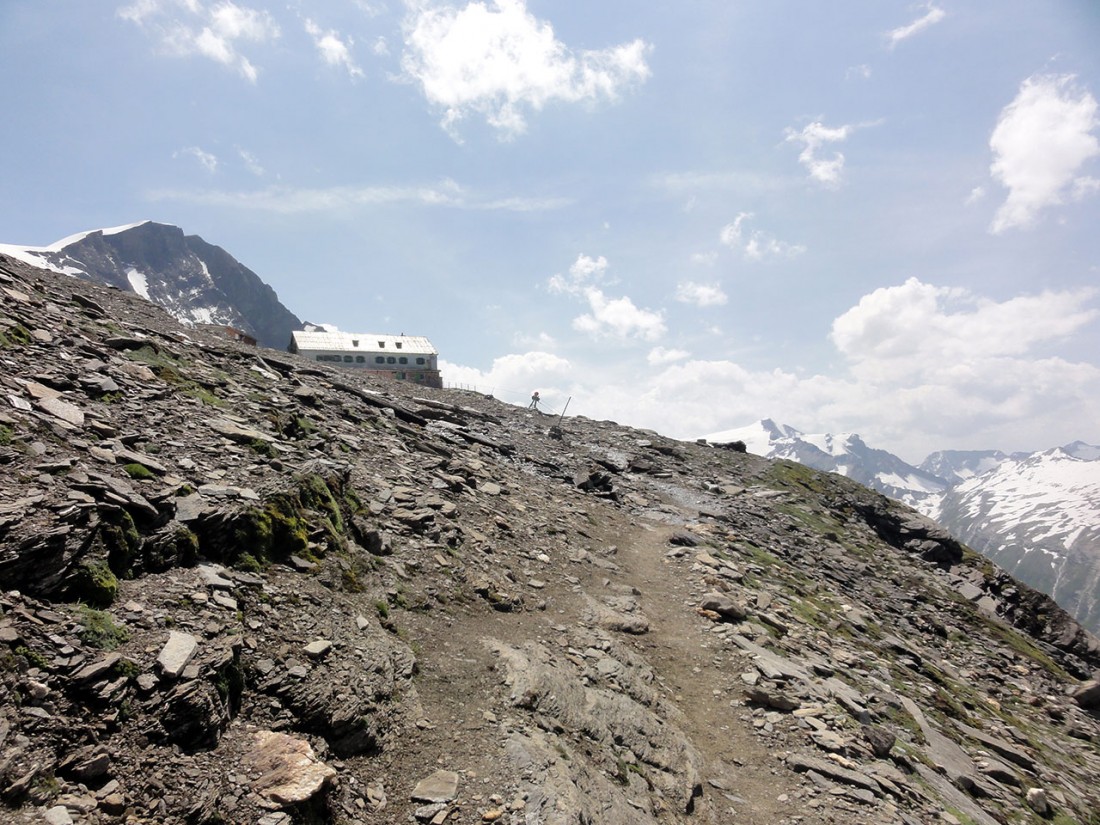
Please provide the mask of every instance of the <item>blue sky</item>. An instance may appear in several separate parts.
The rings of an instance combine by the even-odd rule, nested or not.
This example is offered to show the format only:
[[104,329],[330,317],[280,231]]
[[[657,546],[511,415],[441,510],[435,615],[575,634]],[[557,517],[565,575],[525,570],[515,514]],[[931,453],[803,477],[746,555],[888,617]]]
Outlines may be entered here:
[[8,0],[0,5],[0,107],[6,118],[0,157],[0,242],[43,246],[75,232],[153,218],[220,245],[267,281],[297,316],[343,329],[428,335],[440,351],[446,378],[521,403],[537,387],[549,408],[632,424],[686,439],[769,416],[805,431],[853,431],[914,461],[940,448],[1040,449],[1076,439],[1100,443],[1100,6],[1088,0],[884,2],[547,2],[543,0],[330,0],[323,2],[248,0]]

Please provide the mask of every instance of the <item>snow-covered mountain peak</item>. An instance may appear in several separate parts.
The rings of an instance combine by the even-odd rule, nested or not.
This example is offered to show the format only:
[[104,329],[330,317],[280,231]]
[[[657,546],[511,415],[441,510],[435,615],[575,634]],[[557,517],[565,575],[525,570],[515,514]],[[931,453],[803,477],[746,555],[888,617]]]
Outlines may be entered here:
[[892,497],[903,501],[919,509],[929,497],[938,494],[947,486],[943,480],[909,464],[891,453],[869,447],[857,433],[829,433],[807,434],[787,425],[778,424],[769,418],[744,427],[706,435],[706,440],[712,443],[722,443],[739,440],[744,442],[749,452],[768,457],[789,459],[811,467],[844,475]]
[[65,247],[79,242],[93,235],[111,236],[154,222],[149,219],[137,222],[119,226],[84,231],[68,236],[45,247],[37,248],[25,247],[26,251],[57,252],[62,251]]
[[300,328],[301,321],[279,302],[276,292],[224,250],[175,226],[146,220],[134,223],[75,233],[44,247],[0,245],[0,252],[37,267],[131,291],[157,304],[184,323],[228,325],[250,335],[266,346],[285,348],[292,330]]
[[998,450],[949,450],[932,453],[916,468],[889,452],[869,447],[857,433],[807,434],[766,419],[747,426],[707,436],[711,443],[743,440],[750,452],[769,457],[790,459],[817,469],[839,473],[908,504],[938,520],[957,537],[1025,581],[1047,593],[1094,631],[1100,628],[1100,486],[1100,447],[1080,441],[1039,452],[1007,454]]

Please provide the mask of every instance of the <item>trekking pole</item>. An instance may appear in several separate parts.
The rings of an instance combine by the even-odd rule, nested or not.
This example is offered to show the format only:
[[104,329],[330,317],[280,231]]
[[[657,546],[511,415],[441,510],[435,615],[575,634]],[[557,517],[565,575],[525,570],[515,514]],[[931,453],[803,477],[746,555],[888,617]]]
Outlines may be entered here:
[[571,400],[571,395],[567,400],[566,404],[564,407],[560,417],[559,418],[559,424],[556,426],[560,427],[566,411],[568,407]]

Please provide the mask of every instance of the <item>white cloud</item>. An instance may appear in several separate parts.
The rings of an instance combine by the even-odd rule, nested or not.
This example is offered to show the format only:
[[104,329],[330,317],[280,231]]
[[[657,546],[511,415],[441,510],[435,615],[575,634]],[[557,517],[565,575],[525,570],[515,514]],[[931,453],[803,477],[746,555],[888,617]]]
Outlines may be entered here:
[[513,333],[512,340],[514,345],[524,347],[530,349],[537,349],[543,351],[549,351],[557,348],[558,343],[554,337],[543,331],[533,335],[521,332]]
[[776,258],[794,258],[806,252],[805,246],[781,241],[765,231],[758,229],[753,229],[746,239],[746,223],[753,218],[753,213],[743,212],[737,215],[734,221],[723,227],[719,234],[719,240],[723,244],[741,252],[747,260],[760,261]]
[[208,172],[212,173],[216,172],[219,162],[217,157],[213,154],[205,151],[197,146],[187,147],[173,154],[173,158],[182,155],[186,155],[194,157]]
[[845,159],[843,154],[839,151],[827,158],[819,156],[822,149],[826,144],[842,142],[848,138],[856,127],[852,125],[845,125],[838,127],[827,127],[818,120],[807,125],[800,132],[788,127],[785,133],[786,141],[803,145],[798,160],[809,171],[811,178],[827,186],[836,186],[840,184]]
[[744,254],[747,259],[757,261],[774,258],[794,258],[804,253],[806,248],[802,245],[783,242],[760,230],[754,230],[749,240],[745,245]]
[[886,35],[891,49],[902,41],[909,38],[942,21],[946,16],[946,11],[929,2],[926,6],[927,11],[924,15],[910,23],[892,30]]
[[582,253],[570,267],[570,274],[576,281],[588,281],[601,279],[605,274],[608,268],[608,260],[603,256],[594,259]]
[[658,340],[666,331],[662,313],[637,307],[629,297],[609,298],[597,284],[608,284],[607,273],[610,265],[604,256],[592,257],[581,253],[571,266],[568,275],[554,274],[547,280],[547,290],[552,293],[567,295],[582,299],[588,304],[589,312],[575,318],[572,323],[573,328],[595,339],[616,339],[624,342],[631,339],[650,341]]
[[140,25],[160,11],[161,3],[157,0],[138,0],[126,6],[120,7],[116,13],[121,18]]
[[713,266],[717,261],[719,253],[712,251],[704,253],[692,253],[690,257],[691,263],[703,266]]
[[745,212],[740,212],[733,221],[722,228],[719,236],[721,243],[736,249],[740,244],[743,232],[742,227],[743,223],[753,217],[753,213]]
[[675,296],[677,301],[693,304],[699,307],[718,306],[727,304],[728,297],[719,284],[703,284],[689,281],[678,284]]
[[165,189],[149,191],[146,196],[153,201],[174,201],[211,206],[221,206],[280,214],[295,214],[315,212],[345,212],[352,209],[396,203],[410,203],[434,207],[445,207],[475,210],[528,212],[558,209],[571,203],[566,199],[517,196],[505,198],[492,198],[470,191],[450,180],[444,180],[435,185],[415,186],[375,186],[315,188],[299,188],[283,186],[271,186],[260,190],[238,191],[210,190],[179,190]]
[[574,368],[569,360],[548,352],[535,350],[517,354],[510,354],[496,358],[488,371],[451,363],[441,358],[439,364],[446,386],[460,386],[492,394],[501,399],[526,406],[533,391],[538,389],[542,400],[540,407],[550,410],[556,408],[560,409],[569,395],[568,384]]
[[335,30],[324,31],[312,20],[307,18],[304,22],[305,31],[312,37],[322,59],[327,65],[345,69],[351,78],[362,78],[364,74],[360,67],[356,64],[351,54],[351,48],[355,42],[348,38],[346,43]]
[[179,56],[200,55],[235,69],[250,82],[256,82],[259,72],[249,59],[238,51],[238,42],[264,43],[279,38],[280,30],[274,19],[268,12],[240,6],[230,0],[226,0],[213,4],[204,4],[196,0],[178,0],[174,2],[150,0],[138,0],[130,5],[121,7],[116,11],[119,17],[151,30],[159,37],[162,46],[167,53]]
[[367,0],[353,0],[354,4],[369,18],[376,17],[383,14],[387,11],[387,6],[383,3],[368,2]]
[[470,114],[479,114],[506,139],[525,132],[527,111],[538,111],[552,101],[575,102],[617,98],[622,89],[645,80],[651,74],[645,58],[651,46],[640,40],[601,50],[572,51],[555,37],[552,26],[529,13],[523,0],[492,0],[469,3],[461,9],[425,2],[415,3],[405,24],[405,50],[402,61],[405,74],[419,85],[428,102],[444,110],[442,125],[457,140],[457,123]]
[[387,39],[383,35],[376,38],[371,51],[377,56],[383,57],[389,55],[390,51]]
[[573,362],[556,374],[552,383],[562,395],[574,396],[570,411],[593,418],[617,420],[682,438],[693,438],[769,416],[811,432],[860,431],[872,445],[897,451],[909,460],[919,460],[933,449],[995,447],[1012,450],[1048,447],[1068,432],[1092,433],[1100,416],[1100,368],[1052,355],[1052,348],[1077,334],[1098,318],[1095,290],[1048,292],[994,300],[959,289],[911,281],[872,291],[834,321],[831,337],[839,360],[834,371],[811,375],[787,368],[752,368],[729,359],[694,359],[682,350],[654,346],[642,361],[609,363],[603,351],[589,363]]
[[603,255],[593,259],[582,252],[570,267],[568,277],[557,274],[553,275],[548,281],[548,288],[550,292],[578,295],[583,293],[583,289],[589,284],[603,280],[609,265],[607,260]]
[[971,205],[979,202],[985,198],[986,194],[985,188],[981,186],[977,186],[972,188],[965,201],[965,205]]
[[244,163],[249,172],[258,177],[263,177],[266,173],[256,156],[247,150],[237,147],[238,154]]
[[1042,343],[1064,339],[1098,316],[1097,311],[1080,308],[1094,294],[1087,290],[1072,292],[1046,292],[1032,296],[1019,296],[1000,303],[977,297],[963,289],[932,286],[912,277],[901,286],[881,288],[863,297],[857,305],[833,321],[831,337],[836,347],[859,369],[874,373],[885,371],[897,377],[902,371],[919,375],[941,370],[945,364],[972,364],[990,359],[1020,356]]
[[685,350],[677,349],[667,349],[661,346],[657,346],[650,350],[646,359],[648,364],[656,366],[671,364],[685,359],[690,357],[691,353]]
[[628,296],[612,299],[607,298],[602,291],[594,287],[590,287],[583,291],[591,311],[574,319],[572,325],[574,329],[587,334],[594,339],[612,338],[624,341],[631,339],[654,341],[662,337],[667,330],[661,313],[637,307]]
[[1089,196],[1096,192],[1100,191],[1100,179],[1089,177],[1082,177],[1074,180],[1071,193],[1073,198],[1079,200]]
[[1097,101],[1089,91],[1077,87],[1074,75],[1036,75],[1024,81],[1016,97],[1000,114],[989,143],[994,157],[991,166],[991,176],[1008,189],[1007,199],[997,212],[991,227],[991,232],[1000,233],[1007,229],[1032,225],[1043,208],[1063,203],[1067,194],[1084,194],[1090,179],[1077,175],[1085,163],[1100,154],[1100,142],[1094,133],[1099,125]]

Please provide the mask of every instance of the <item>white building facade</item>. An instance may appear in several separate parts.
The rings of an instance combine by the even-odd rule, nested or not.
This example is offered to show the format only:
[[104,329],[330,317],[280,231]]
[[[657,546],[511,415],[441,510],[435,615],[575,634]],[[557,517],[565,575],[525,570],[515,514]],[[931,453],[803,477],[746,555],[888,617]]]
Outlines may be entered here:
[[438,366],[438,353],[429,340],[422,336],[364,334],[315,330],[293,331],[288,350],[312,361],[366,370],[399,380],[407,381],[433,387],[442,388],[442,381]]

